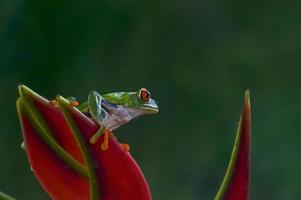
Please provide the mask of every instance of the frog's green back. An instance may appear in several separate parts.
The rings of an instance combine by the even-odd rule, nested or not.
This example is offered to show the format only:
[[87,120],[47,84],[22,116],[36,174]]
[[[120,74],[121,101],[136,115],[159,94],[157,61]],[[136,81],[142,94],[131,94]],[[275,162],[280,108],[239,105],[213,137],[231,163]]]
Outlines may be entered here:
[[122,105],[131,106],[138,106],[139,104],[139,100],[136,92],[114,92],[116,93],[111,93],[102,95],[104,99],[105,99],[111,103],[118,105]]

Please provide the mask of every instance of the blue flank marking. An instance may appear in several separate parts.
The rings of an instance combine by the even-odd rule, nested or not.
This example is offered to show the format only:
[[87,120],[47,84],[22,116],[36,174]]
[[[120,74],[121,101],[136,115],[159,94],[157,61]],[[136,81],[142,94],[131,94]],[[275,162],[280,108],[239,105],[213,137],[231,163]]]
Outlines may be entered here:
[[117,108],[117,105],[112,103],[111,103],[105,99],[104,100],[103,98],[101,103],[104,104],[101,106],[108,107],[112,107]]

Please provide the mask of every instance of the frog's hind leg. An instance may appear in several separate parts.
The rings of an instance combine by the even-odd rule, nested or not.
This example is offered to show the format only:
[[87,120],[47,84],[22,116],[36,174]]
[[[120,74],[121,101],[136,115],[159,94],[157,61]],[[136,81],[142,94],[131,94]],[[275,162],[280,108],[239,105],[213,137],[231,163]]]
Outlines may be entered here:
[[[79,106],[79,102],[75,100],[77,99],[74,97],[69,97],[67,98],[66,98],[69,102],[71,106],[75,107]],[[50,103],[55,106],[58,106],[58,104],[57,100],[53,99],[55,100],[50,100]]]
[[75,107],[79,106],[79,102],[77,101],[75,97],[68,97],[67,100],[71,103],[69,104]]

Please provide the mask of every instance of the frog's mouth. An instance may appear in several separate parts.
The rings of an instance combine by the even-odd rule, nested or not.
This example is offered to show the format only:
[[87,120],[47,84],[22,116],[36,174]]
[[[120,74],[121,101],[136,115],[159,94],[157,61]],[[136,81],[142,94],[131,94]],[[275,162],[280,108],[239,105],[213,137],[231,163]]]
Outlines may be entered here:
[[144,106],[142,107],[144,110],[151,111],[151,113],[155,113],[159,112],[159,111],[158,107],[155,108],[153,107]]
[[150,111],[150,113],[155,113],[159,112],[159,109],[157,103],[152,99],[150,99],[149,102],[148,102],[144,104],[143,104],[142,108],[145,110]]

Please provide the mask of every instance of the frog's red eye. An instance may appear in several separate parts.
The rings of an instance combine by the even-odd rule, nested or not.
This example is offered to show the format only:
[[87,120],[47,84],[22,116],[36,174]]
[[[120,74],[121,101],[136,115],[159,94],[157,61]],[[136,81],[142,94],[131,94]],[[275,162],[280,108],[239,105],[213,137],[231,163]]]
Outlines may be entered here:
[[149,101],[150,97],[150,95],[149,91],[144,88],[143,87],[140,91],[140,95],[139,96],[142,101],[145,102]]

